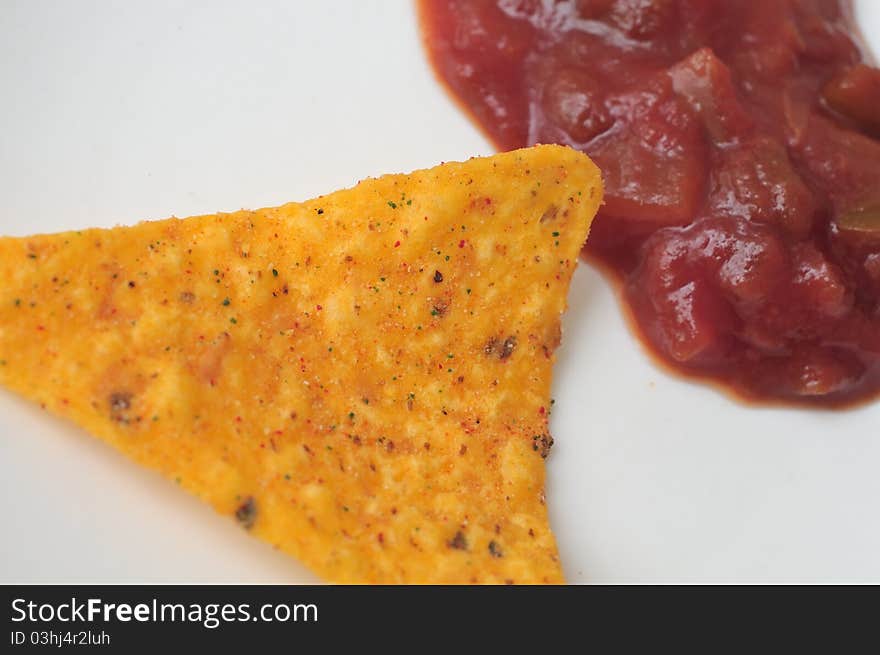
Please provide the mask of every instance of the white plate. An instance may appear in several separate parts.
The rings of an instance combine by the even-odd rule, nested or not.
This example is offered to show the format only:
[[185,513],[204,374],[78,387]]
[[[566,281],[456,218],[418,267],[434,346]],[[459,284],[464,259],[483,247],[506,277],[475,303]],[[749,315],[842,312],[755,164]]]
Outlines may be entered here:
[[[4,0],[0,8],[0,233],[17,235],[282,203],[345,187],[368,175],[407,170],[493,151],[436,83],[421,51],[412,6],[408,0],[311,2],[148,2]],[[549,502],[567,576],[572,582],[880,581],[880,404],[842,413],[748,408],[710,389],[673,379],[654,367],[626,328],[611,291],[595,272],[582,265],[575,277],[555,381],[552,427],[557,443],[549,463]],[[4,392],[0,394],[0,513],[3,517],[0,582],[315,582],[313,575],[150,472],[144,471],[81,431]],[[863,30],[880,47],[880,2],[860,1]]]

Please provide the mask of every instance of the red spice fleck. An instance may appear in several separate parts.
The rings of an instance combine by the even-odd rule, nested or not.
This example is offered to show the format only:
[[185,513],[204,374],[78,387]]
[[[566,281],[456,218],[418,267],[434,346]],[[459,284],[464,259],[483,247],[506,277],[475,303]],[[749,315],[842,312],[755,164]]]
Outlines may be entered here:
[[395,242],[394,245],[395,248],[400,246],[401,242],[399,240]]
[[282,435],[283,433],[283,431],[279,429],[280,430],[275,430],[274,434],[277,435]]
[[466,244],[466,240],[463,239],[459,241],[458,247],[460,248],[464,248]]
[[265,448],[265,444],[266,443],[262,442],[259,444],[260,448]]
[[377,539],[380,544],[384,544],[384,534],[380,532],[377,536]]
[[541,415],[545,414],[545,407],[543,406],[541,406],[538,411],[539,414]]
[[243,420],[242,419],[240,416],[236,416],[235,418],[235,422],[239,423]]
[[320,305],[316,305],[316,309],[317,311],[321,311],[322,310],[322,306]]
[[39,331],[45,331],[45,327],[42,325],[38,325],[36,329]]

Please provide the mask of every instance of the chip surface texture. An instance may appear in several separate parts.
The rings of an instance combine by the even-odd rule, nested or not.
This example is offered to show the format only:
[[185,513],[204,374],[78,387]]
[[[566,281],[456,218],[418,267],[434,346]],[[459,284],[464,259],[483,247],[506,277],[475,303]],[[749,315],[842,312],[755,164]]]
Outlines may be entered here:
[[539,146],[504,154],[363,181],[354,188],[275,208],[140,223],[132,226],[0,240],[0,383],[76,424],[207,501],[256,536],[294,556],[326,579],[344,583],[560,583],[563,575],[544,503],[544,461],[552,443],[548,426],[551,371],[570,279],[602,194],[599,172],[586,156],[561,146]]

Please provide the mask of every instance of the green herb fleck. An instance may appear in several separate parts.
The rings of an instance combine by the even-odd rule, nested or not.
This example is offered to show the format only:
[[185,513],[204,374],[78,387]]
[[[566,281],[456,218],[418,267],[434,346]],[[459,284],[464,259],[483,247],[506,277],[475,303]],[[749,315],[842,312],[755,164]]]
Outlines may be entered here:
[[274,277],[278,277],[278,272],[277,270],[273,268],[272,271],[273,278]]
[[392,201],[388,201],[388,203],[387,203],[392,209],[396,209],[397,207],[396,203],[395,203]]
[[222,301],[222,305],[225,306],[229,306],[231,302],[229,298],[227,297]]

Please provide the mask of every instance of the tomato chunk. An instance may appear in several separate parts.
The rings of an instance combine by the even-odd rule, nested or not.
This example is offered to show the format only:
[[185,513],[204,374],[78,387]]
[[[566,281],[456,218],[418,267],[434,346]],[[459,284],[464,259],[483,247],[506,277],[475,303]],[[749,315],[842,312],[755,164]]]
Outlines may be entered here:
[[880,69],[870,67],[864,64],[858,64],[839,75],[826,84],[822,92],[824,100],[832,109],[853,121],[864,130],[875,134],[880,133]]
[[671,80],[656,78],[653,88],[646,92],[620,97],[613,110],[617,122],[611,131],[588,147],[589,152],[603,171],[605,183],[605,213],[619,218],[650,222],[659,225],[684,225],[691,221],[701,202],[707,165],[707,153],[704,135],[698,118],[682,99],[673,94]]
[[702,48],[671,68],[669,72],[675,92],[684,98],[700,118],[712,141],[718,144],[728,143],[748,133],[754,124],[741,105],[734,87],[728,67],[708,48]]

